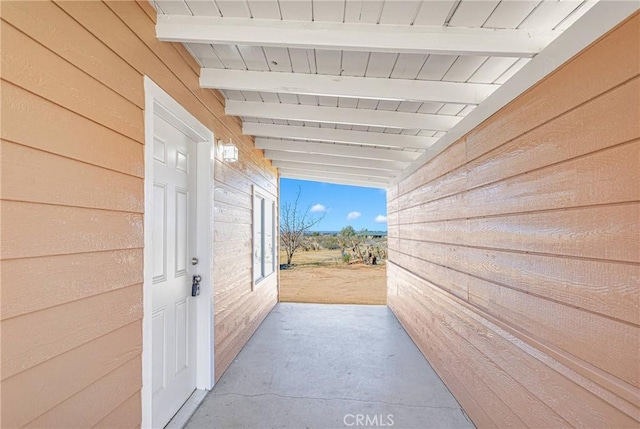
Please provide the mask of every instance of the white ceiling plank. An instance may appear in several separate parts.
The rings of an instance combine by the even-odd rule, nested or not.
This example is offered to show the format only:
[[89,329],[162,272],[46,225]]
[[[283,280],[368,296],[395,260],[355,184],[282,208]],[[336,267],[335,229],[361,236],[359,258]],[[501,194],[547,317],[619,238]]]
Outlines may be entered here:
[[419,26],[441,26],[443,25],[451,10],[456,3],[456,0],[440,0],[436,1],[430,0],[424,0],[414,21],[414,25]]
[[238,45],[237,48],[241,55],[248,70],[261,71],[266,71],[270,70],[266,60],[265,55],[262,48],[257,46]]
[[239,52],[235,46],[225,45],[221,45],[217,44],[215,45],[211,45],[220,60],[223,64],[226,69],[242,70],[246,70],[246,66]]
[[313,20],[323,22],[337,22],[342,23],[344,19],[345,0],[313,0]]
[[373,169],[400,172],[410,163],[394,161],[387,161],[363,159],[326,155],[314,155],[301,153],[265,150],[265,157],[270,160],[289,161],[314,164],[340,166]]
[[250,18],[250,12],[245,1],[233,0],[216,0],[216,3],[223,17],[228,18]]
[[386,128],[384,127],[379,127],[375,126],[374,128],[373,126],[367,128],[367,132],[372,133],[384,133],[384,132]]
[[453,82],[466,82],[480,67],[487,59],[487,57],[465,56],[460,56],[447,72],[443,78],[444,81]]
[[302,105],[318,106],[318,97],[315,95],[303,94],[299,94],[298,97],[299,103]]
[[362,23],[377,24],[379,19],[382,6],[384,2],[383,0],[346,0],[345,11],[345,22],[354,23]]
[[214,16],[218,17],[221,16],[218,8],[214,1],[215,0],[185,0],[185,2],[191,11],[193,15],[198,16]]
[[454,55],[429,55],[418,75],[416,79],[425,80],[441,80],[454,63],[458,57]]
[[468,82],[475,83],[493,83],[498,78],[518,60],[517,58],[497,57],[491,57],[480,66],[476,71],[468,80]]
[[417,112],[420,107],[422,103],[416,102],[407,101],[402,101],[397,109],[398,112],[415,113]]
[[[319,123],[319,127],[322,128],[327,129],[331,129],[335,130],[336,128],[336,124],[326,123]],[[306,121],[305,124],[307,124]]]
[[339,97],[338,100],[338,107],[345,108],[354,108],[354,109],[358,106],[358,102],[359,100],[355,98],[345,98]]
[[402,133],[402,129],[392,128],[386,128],[384,131],[385,134],[400,134]]
[[364,76],[378,78],[389,78],[399,55],[395,53],[387,53],[373,52],[370,56],[366,71]]
[[[162,41],[281,47],[387,53],[399,53],[457,55],[532,57],[538,53],[560,33],[552,31],[539,32],[508,29],[500,29],[383,25],[255,19],[173,15],[159,15],[155,34]],[[280,5],[302,4],[306,3],[287,1]],[[472,4],[485,3],[472,0]]]
[[396,111],[398,108],[401,102],[399,101],[381,100],[378,105],[378,106],[377,110],[384,111]]
[[299,104],[298,96],[294,94],[286,94],[278,93],[278,99],[279,97],[281,103],[289,104],[293,104],[295,105]]
[[337,107],[338,105],[338,97],[319,96],[318,99],[318,104],[319,106],[330,107]]
[[466,106],[463,110],[458,113],[458,117],[459,116],[463,117],[468,115],[469,113],[475,109],[475,106]]
[[299,170],[303,172],[310,171],[315,171],[329,173],[349,174],[350,175],[389,178],[393,178],[397,174],[392,171],[368,169],[349,167],[344,167],[327,165],[303,163],[287,161],[280,161],[274,160],[272,163],[274,167],[283,168],[290,170]]
[[356,158],[406,162],[410,162],[418,158],[421,153],[386,149],[372,148],[360,146],[346,145],[340,145],[329,143],[306,142],[281,139],[268,139],[259,137],[255,139],[255,148],[292,152],[307,153],[340,156]]
[[387,189],[388,184],[381,184],[373,182],[360,181],[349,179],[341,179],[333,177],[318,177],[310,176],[302,174],[296,174],[292,172],[285,172],[281,173],[281,177],[286,179],[290,179],[310,181],[324,183],[362,187],[376,188],[383,189]]
[[313,16],[312,13],[312,0],[279,0],[281,14],[283,20],[310,21],[312,21]]
[[394,1],[386,1],[383,6],[380,18],[380,24],[411,25],[416,16],[417,10],[421,3],[421,1],[413,0],[396,0]]
[[460,113],[466,106],[467,105],[455,104],[445,104],[438,112],[438,114],[445,115],[456,115]]
[[183,0],[156,0],[156,4],[160,7],[164,14],[170,14],[191,16],[192,12]]
[[581,2],[576,0],[570,0],[566,1],[544,1],[520,24],[519,28],[522,29],[536,31],[540,31],[551,30],[559,24],[580,6]]
[[293,73],[308,73],[315,74],[317,70],[315,59],[315,51],[311,49],[304,49],[290,48],[288,49],[291,61]]
[[342,124],[336,124],[336,129],[347,130],[353,130],[353,126],[352,125]]
[[495,9],[500,2],[500,0],[462,0],[449,22],[449,25],[456,27],[478,27],[482,26]]
[[360,77],[364,76],[366,71],[369,60],[370,52],[350,51],[344,51],[342,57],[342,75],[347,76],[356,76]]
[[243,101],[246,99],[245,98],[241,91],[231,90],[224,90],[223,93],[227,99],[228,100],[234,100]]
[[280,10],[277,0],[248,0],[248,4],[253,18],[260,19],[273,19],[277,20],[281,19]]
[[556,26],[552,29],[563,31],[572,25],[583,15],[590,9],[597,4],[598,0],[587,0],[582,3],[578,8],[571,13]]
[[420,137],[408,136],[395,136],[372,132],[352,131],[323,128],[301,127],[258,124],[243,124],[243,134],[261,137],[266,137],[310,140],[317,141],[358,144],[399,148],[412,148],[425,149],[435,142],[433,139]]
[[200,87],[207,88],[304,94],[405,101],[427,101],[469,104],[478,104],[497,89],[498,85],[488,84],[462,83],[396,79],[318,75],[293,73],[229,70],[202,68],[200,76]]
[[388,185],[392,178],[382,178],[374,176],[352,175],[340,173],[315,171],[316,170],[309,171],[286,168],[279,168],[280,173],[286,175],[288,174],[311,178],[318,180],[330,179],[331,180],[345,180],[369,183],[379,185]]
[[260,92],[259,94],[262,100],[266,103],[280,103],[280,100],[277,94],[278,93]]
[[317,71],[318,74],[329,75],[340,75],[342,70],[341,66],[342,58],[341,51],[333,50],[316,49],[315,52]]
[[292,65],[288,50],[286,48],[270,47],[265,47],[263,48],[267,61],[268,65],[271,71],[282,72],[293,72]]
[[245,100],[255,102],[261,102],[263,101],[261,96],[259,92],[249,91],[242,91],[242,95],[244,96]]
[[416,54],[399,54],[396,62],[390,77],[397,79],[416,79],[419,73],[426,61],[427,57],[428,56]]
[[215,52],[212,46],[208,44],[188,44],[187,47],[196,58],[201,65],[205,67],[220,68],[224,68],[224,65]]
[[517,28],[523,21],[536,7],[542,0],[520,0],[518,1],[502,1],[493,12],[484,24],[484,28],[500,28],[504,29],[511,28]]
[[359,98],[361,99],[356,99],[357,101],[357,108],[359,109],[376,110],[379,103],[379,100],[375,99],[365,99]]
[[443,104],[443,103],[428,102],[424,102],[417,111],[420,113],[434,114],[436,113],[442,108]]
[[530,59],[521,58],[507,70],[498,78],[493,83],[499,84],[503,84],[514,75],[528,63]]

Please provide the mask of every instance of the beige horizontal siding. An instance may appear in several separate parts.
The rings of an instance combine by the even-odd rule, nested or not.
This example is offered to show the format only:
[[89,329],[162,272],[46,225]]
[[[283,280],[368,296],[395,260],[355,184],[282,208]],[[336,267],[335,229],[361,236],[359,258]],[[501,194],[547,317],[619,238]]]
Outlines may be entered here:
[[388,303],[478,427],[634,427],[640,425],[640,368],[636,357],[640,348],[640,105],[640,15],[634,15],[390,190],[388,197],[389,246]]
[[[151,78],[220,138],[238,143],[241,161],[231,166],[216,160],[215,198],[214,294],[225,310],[216,309],[216,378],[222,373],[277,300],[277,282],[268,282],[251,292],[250,255],[251,191],[254,184],[277,195],[277,174],[248,137],[242,136],[240,120],[224,116],[224,98],[217,92],[198,87],[199,67],[181,45],[157,42],[154,27],[155,13],[147,2],[3,2],[0,22],[2,34],[0,161],[2,168],[2,242],[0,246],[2,293],[0,320],[3,338],[2,356],[2,427],[138,427],[140,423],[142,317],[144,174],[144,74]],[[233,235],[241,227],[241,239]]]

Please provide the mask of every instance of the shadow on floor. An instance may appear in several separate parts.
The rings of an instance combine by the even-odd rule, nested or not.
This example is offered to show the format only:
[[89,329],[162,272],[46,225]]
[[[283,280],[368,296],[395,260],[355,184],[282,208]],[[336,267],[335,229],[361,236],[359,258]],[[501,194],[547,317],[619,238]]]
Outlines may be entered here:
[[279,303],[272,311],[189,421],[186,428],[249,428],[253,429],[282,428],[357,428],[362,427],[425,428],[474,428],[460,406],[413,343],[387,306],[301,304]]

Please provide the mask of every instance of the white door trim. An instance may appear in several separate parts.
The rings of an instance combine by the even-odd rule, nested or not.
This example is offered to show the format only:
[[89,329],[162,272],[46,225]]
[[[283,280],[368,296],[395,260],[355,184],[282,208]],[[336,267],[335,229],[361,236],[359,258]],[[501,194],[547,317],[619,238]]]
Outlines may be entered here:
[[213,278],[213,251],[212,247],[213,237],[213,194],[214,134],[149,78],[144,76],[145,100],[144,120],[145,124],[145,145],[144,152],[145,168],[144,191],[145,202],[144,225],[144,264],[143,309],[142,380],[141,402],[142,406],[142,428],[151,428],[152,414],[152,368],[151,351],[152,303],[150,291],[153,276],[152,271],[153,179],[154,114],[160,116],[197,142],[197,186],[196,195],[197,205],[196,222],[198,226],[197,235],[203,239],[197,240],[197,253],[199,257],[199,273],[202,277],[200,295],[196,301],[196,389],[209,390],[213,388],[214,380]]

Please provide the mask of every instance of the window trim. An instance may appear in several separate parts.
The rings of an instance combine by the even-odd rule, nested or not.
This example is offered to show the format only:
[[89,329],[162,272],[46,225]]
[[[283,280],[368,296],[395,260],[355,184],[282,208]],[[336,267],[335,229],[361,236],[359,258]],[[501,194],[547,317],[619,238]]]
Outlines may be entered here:
[[[252,290],[254,290],[256,285],[264,282],[277,274],[277,256],[278,252],[277,237],[277,206],[276,199],[270,194],[256,185],[253,185],[252,200],[252,271]],[[254,257],[256,250],[256,236],[258,226],[255,221],[256,217],[255,212],[257,208],[256,203],[257,200],[272,202],[272,222],[271,226],[272,230],[272,269],[269,274],[256,278],[256,260]],[[264,232],[268,225],[264,225],[265,217],[261,211],[260,217],[263,227],[262,241],[261,243],[262,255],[260,261],[260,270],[264,273],[265,259],[266,254],[264,250],[267,248]]]

